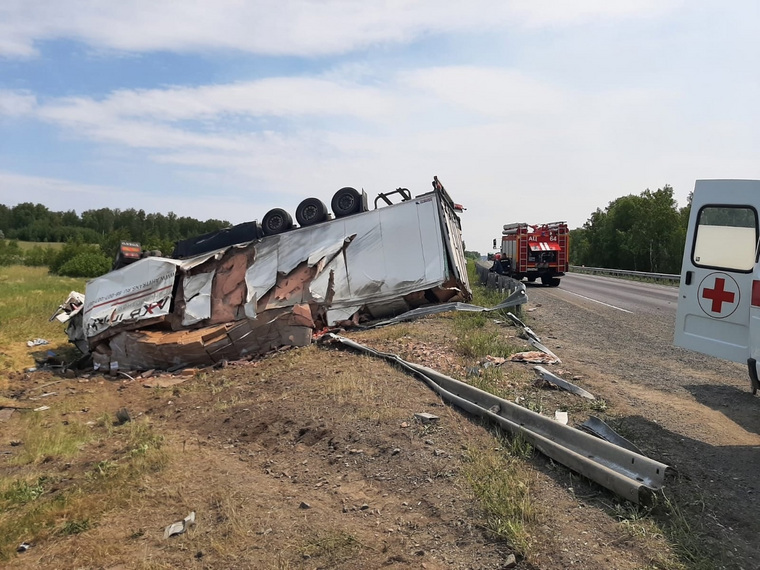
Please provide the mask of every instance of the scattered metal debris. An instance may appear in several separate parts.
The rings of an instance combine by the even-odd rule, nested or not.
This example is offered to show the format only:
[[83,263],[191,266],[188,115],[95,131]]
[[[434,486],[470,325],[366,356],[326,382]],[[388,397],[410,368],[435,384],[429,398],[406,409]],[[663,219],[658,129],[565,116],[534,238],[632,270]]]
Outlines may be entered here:
[[364,353],[391,361],[420,378],[446,401],[472,414],[493,420],[506,430],[514,434],[520,434],[537,449],[549,457],[635,503],[647,502],[652,491],[662,488],[669,466],[603,440],[577,429],[565,425],[525,408],[442,374],[428,367],[408,362],[393,354],[384,353],[329,332],[323,338],[323,342],[336,342]]
[[40,338],[35,338],[35,339],[27,341],[27,346],[30,347],[45,345],[46,345],[50,344],[48,340]]
[[551,358],[548,360],[534,359],[527,362],[536,362],[550,364],[561,363],[561,360],[552,351],[542,344],[540,339],[531,328],[526,325],[516,316],[512,313],[508,311],[507,315],[514,324],[522,329],[530,344]]
[[34,409],[33,411],[38,412],[45,411],[50,409],[50,406],[44,405]]
[[31,544],[27,542],[23,542],[18,546],[16,551],[19,553],[23,553],[27,551],[31,548]]
[[164,533],[164,539],[167,539],[172,536],[181,534],[185,532],[190,526],[195,524],[195,518],[196,514],[193,510],[189,515],[182,520],[174,523],[166,527]]
[[600,419],[594,416],[590,416],[588,420],[578,427],[600,438],[641,455],[645,455],[637,446],[625,438],[621,436],[607,424]]
[[423,423],[430,423],[438,421],[439,417],[433,414],[428,413],[424,412],[416,413],[414,415],[416,419]]
[[553,385],[582,397],[592,400],[595,400],[595,396],[589,392],[567,381],[539,366],[535,366],[534,369],[544,381],[548,382]]
[[498,311],[503,309],[520,305],[527,301],[524,285],[513,292],[504,301],[493,307],[484,307],[460,302],[446,303],[438,305],[433,305],[411,310],[391,319],[389,319],[372,324],[370,328],[375,328],[407,321],[429,315],[452,311],[475,312],[487,312]]

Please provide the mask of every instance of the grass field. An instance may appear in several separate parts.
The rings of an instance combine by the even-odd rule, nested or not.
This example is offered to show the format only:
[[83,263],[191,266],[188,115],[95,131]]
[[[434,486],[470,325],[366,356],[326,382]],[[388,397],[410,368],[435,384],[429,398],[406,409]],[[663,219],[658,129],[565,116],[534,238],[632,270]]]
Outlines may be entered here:
[[25,251],[37,247],[52,248],[58,250],[62,249],[65,244],[62,242],[39,242],[17,241],[18,244],[21,250]]
[[[17,266],[0,266],[0,374],[35,366],[34,355],[51,350],[56,352],[69,350],[70,346],[64,332],[64,326],[58,321],[49,322],[49,318],[73,290],[84,292],[85,280],[48,275],[48,268]],[[42,338],[48,340],[51,344],[31,348],[27,347],[27,340]],[[0,378],[0,388],[4,388],[7,381],[4,374]]]

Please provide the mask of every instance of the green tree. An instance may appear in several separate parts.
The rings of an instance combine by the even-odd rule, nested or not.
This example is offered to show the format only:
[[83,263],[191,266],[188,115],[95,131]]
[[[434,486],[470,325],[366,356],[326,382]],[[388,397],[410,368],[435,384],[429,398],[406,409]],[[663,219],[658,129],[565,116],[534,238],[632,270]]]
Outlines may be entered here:
[[652,272],[679,273],[685,235],[684,214],[688,220],[688,213],[678,209],[671,186],[667,185],[657,191],[646,190],[638,195],[623,196],[611,202],[605,210],[598,209],[594,212],[581,229],[571,232],[572,245],[571,258],[574,264]]

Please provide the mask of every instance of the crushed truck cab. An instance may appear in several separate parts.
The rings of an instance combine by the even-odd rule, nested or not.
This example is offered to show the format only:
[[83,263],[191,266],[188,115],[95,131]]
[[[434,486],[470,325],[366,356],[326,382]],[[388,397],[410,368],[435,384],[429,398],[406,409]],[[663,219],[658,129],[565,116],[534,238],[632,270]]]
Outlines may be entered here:
[[758,263],[758,240],[760,236],[758,213],[760,209],[760,181],[746,180],[700,180],[695,183],[682,266],[674,343],[678,346],[747,365],[753,394],[760,388],[757,363],[760,358],[760,267]]

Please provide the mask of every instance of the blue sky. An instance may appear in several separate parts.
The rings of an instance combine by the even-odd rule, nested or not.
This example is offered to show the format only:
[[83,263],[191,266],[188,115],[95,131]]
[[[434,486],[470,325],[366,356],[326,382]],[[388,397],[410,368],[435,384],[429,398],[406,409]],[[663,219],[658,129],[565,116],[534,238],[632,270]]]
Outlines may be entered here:
[[467,210],[462,216],[466,247],[486,253],[504,223],[567,221],[572,228],[582,225],[594,210],[621,196],[671,184],[681,206],[698,178],[760,178],[760,3],[749,1],[602,0],[488,1],[451,2],[444,0],[354,2],[345,0],[191,1],[4,0],[0,5],[0,202],[9,206],[22,202],[40,202],[53,210],[127,208],[241,222],[260,218],[273,206],[290,210],[311,195],[327,203],[341,186],[364,188],[370,196],[402,186],[416,194],[428,191],[434,174]]

